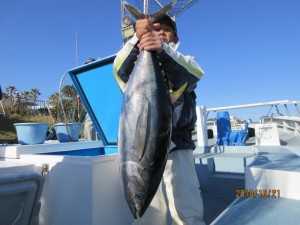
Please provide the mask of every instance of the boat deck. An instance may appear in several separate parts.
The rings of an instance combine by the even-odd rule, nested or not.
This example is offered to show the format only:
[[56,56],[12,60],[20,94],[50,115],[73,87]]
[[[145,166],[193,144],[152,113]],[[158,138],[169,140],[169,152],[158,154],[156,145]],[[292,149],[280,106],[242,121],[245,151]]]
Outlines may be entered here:
[[261,196],[254,198],[240,198],[235,200],[220,216],[220,218],[209,224],[214,225],[241,225],[239,224],[247,225],[258,224],[262,225],[279,224],[288,224],[293,225],[299,224],[300,218],[300,200],[290,199],[286,198],[282,198],[262,197]]
[[[198,147],[195,151],[195,164],[202,192],[204,207],[204,219],[207,224],[216,224],[220,225],[235,224],[296,224],[300,219],[300,195],[296,188],[300,186],[300,136],[280,129],[278,131],[281,146],[259,146],[255,145],[255,137],[251,137],[247,142],[245,146],[215,146],[216,139],[209,139],[209,149]],[[242,197],[241,193],[252,190],[252,196]],[[266,193],[261,192],[264,196],[260,196],[260,191],[267,190]],[[269,192],[278,196],[273,197],[269,194],[265,194]]]

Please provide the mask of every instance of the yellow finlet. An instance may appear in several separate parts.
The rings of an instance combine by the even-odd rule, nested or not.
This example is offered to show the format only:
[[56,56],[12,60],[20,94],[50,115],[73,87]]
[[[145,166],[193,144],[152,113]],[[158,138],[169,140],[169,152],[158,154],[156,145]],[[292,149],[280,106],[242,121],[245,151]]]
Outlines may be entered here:
[[174,92],[170,94],[170,99],[172,104],[174,104],[180,97],[186,88],[187,85],[187,81],[186,83],[179,88],[179,89]]

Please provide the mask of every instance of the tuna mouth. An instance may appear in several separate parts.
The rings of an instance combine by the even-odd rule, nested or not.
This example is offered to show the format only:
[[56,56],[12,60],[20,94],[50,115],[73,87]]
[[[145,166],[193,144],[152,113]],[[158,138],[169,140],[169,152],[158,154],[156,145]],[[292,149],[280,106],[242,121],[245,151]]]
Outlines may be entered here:
[[145,203],[145,201],[146,195],[143,193],[140,192],[135,194],[135,199],[136,203],[135,206],[136,216],[142,217],[145,212],[145,207],[143,207]]
[[146,210],[138,210],[136,209],[135,213],[135,217],[134,215],[135,219],[140,218],[142,218]]

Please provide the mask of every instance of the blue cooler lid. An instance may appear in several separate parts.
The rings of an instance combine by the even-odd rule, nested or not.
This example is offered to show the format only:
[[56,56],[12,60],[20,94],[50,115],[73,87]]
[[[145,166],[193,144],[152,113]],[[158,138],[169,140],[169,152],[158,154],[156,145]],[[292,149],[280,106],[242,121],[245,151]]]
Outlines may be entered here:
[[119,119],[122,101],[122,94],[117,84],[113,75],[113,63],[115,58],[115,54],[106,58],[98,60],[82,66],[73,69],[68,72],[89,115],[94,125],[96,130],[104,145],[117,145],[117,140],[119,123]]

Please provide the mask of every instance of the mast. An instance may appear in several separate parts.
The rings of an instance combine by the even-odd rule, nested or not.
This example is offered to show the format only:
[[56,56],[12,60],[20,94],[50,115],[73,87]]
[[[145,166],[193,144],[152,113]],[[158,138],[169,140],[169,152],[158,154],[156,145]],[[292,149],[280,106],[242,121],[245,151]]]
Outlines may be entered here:
[[78,34],[76,30],[76,68],[78,65]]
[[144,0],[144,14],[147,15],[148,13],[148,0]]

